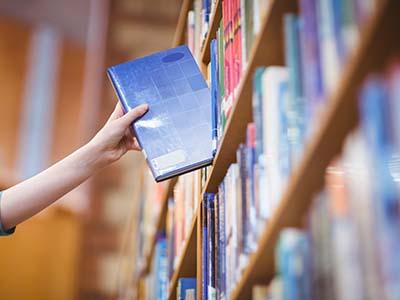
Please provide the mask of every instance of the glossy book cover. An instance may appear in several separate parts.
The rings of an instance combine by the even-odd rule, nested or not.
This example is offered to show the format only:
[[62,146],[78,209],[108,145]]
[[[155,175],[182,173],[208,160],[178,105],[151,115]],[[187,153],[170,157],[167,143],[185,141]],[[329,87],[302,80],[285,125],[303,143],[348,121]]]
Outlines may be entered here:
[[132,125],[132,127],[156,181],[161,181],[211,164],[213,158],[212,149],[211,93],[194,59],[187,46],[179,46],[179,47],[160,52],[138,59],[110,67],[107,72],[125,112],[143,103],[149,104],[149,111]]

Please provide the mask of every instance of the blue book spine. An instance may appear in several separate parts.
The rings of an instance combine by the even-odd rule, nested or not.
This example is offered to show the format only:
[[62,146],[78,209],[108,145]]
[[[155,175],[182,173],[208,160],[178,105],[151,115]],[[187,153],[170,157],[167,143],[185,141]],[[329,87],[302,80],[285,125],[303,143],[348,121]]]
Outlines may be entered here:
[[187,290],[194,290],[196,295],[196,278],[181,278],[178,280],[178,284],[177,299],[180,300],[185,300],[185,295]]
[[342,35],[342,29],[344,17],[342,13],[342,2],[348,0],[331,0],[331,7],[333,14],[333,27],[335,39],[336,49],[339,60],[342,63],[344,63],[345,55],[345,46],[344,41]]
[[253,82],[253,95],[252,99],[253,115],[253,119],[255,123],[256,129],[256,146],[255,153],[257,161],[263,152],[263,99],[262,87],[263,85],[262,80],[263,74],[265,70],[265,67],[258,67],[255,71]]
[[321,68],[321,62],[320,49],[318,39],[318,35],[316,13],[316,0],[300,0],[300,11],[303,24],[300,34],[302,58],[302,75],[303,79],[304,95],[308,104],[306,113],[308,122],[314,119],[315,114],[324,99],[323,94],[323,86]]
[[289,141],[291,149],[290,150],[292,161],[296,161],[301,154],[303,144],[305,129],[304,119],[305,111],[301,78],[301,56],[299,40],[299,22],[298,17],[292,14],[287,14],[284,18],[285,44],[285,50],[286,62],[289,74],[289,100],[287,104],[289,133],[291,133]]
[[280,175],[285,183],[288,178],[292,167],[290,157],[290,149],[288,133],[288,119],[286,111],[286,104],[288,97],[288,83],[285,81],[279,83],[279,91],[278,95],[279,101],[278,100],[279,106],[279,127],[280,131],[279,136],[279,155],[278,153],[279,160],[279,164],[278,162],[279,167]]
[[167,295],[168,273],[168,269],[167,246],[167,242],[165,237],[161,237],[157,242],[155,254],[155,273],[156,279],[155,283],[156,299],[159,300],[166,299]]
[[212,117],[211,115],[212,121],[212,143],[213,155],[215,156],[217,148],[218,136],[218,103],[219,99],[218,86],[218,72],[217,74],[218,66],[217,55],[218,51],[217,44],[217,40],[213,39],[210,44],[211,60],[211,105]]

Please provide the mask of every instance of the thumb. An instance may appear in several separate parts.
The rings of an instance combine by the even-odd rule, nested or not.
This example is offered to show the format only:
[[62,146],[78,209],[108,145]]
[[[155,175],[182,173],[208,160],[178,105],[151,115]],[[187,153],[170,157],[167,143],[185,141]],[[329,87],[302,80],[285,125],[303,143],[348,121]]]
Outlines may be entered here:
[[123,116],[120,119],[119,117],[119,122],[125,127],[127,127],[134,121],[143,115],[148,109],[148,104],[143,104],[136,107],[128,112]]

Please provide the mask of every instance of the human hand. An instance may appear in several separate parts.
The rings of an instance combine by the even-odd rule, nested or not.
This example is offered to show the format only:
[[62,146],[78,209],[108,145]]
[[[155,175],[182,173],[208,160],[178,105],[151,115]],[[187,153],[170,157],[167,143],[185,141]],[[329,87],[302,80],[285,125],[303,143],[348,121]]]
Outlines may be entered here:
[[131,123],[146,113],[148,109],[148,105],[146,104],[141,105],[124,114],[121,106],[118,102],[113,112],[104,126],[88,144],[91,145],[98,151],[100,156],[99,159],[105,164],[111,163],[121,158],[128,150],[141,150],[136,138],[132,134],[130,128]]

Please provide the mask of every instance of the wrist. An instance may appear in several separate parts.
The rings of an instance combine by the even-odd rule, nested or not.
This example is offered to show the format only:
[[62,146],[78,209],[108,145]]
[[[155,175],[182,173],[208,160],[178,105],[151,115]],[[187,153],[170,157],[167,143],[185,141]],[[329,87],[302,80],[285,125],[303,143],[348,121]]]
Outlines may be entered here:
[[77,151],[80,158],[79,160],[82,162],[84,168],[88,170],[88,172],[92,174],[96,172],[104,167],[108,164],[104,149],[103,151],[97,144],[90,142],[89,143],[85,145]]

